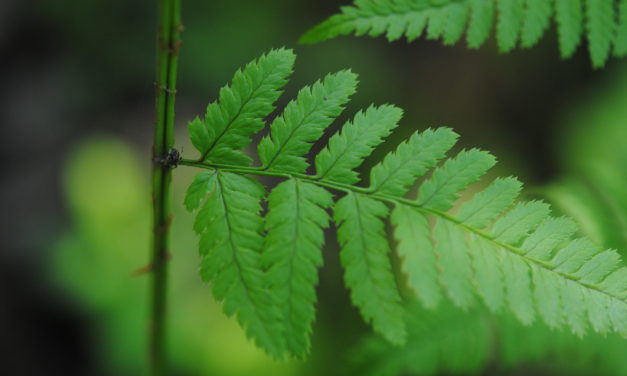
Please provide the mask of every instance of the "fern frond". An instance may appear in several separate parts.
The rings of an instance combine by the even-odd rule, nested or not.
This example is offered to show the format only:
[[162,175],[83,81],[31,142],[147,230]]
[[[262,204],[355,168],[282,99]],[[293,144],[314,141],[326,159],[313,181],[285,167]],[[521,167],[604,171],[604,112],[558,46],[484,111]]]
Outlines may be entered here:
[[250,158],[238,150],[247,146],[250,142],[250,136],[260,131],[264,126],[263,118],[270,114],[274,109],[273,103],[282,95],[280,90],[286,83],[292,72],[295,56],[291,50],[283,49],[271,51],[246,65],[243,70],[238,70],[235,74],[231,84],[221,88],[218,101],[210,103],[207,108],[204,119],[196,118],[188,124],[191,140],[194,146],[201,154],[199,161],[209,161],[245,165],[250,164]]
[[389,245],[384,233],[384,224],[382,219],[388,216],[388,209],[384,204],[367,196],[353,193],[349,193],[337,202],[334,209],[334,219],[338,226],[338,239],[341,246],[341,260],[345,270],[345,282],[351,291],[351,300],[360,310],[362,315],[367,322],[371,322],[374,330],[394,344],[401,344],[405,342],[406,333],[400,296],[388,257]]
[[594,68],[603,66],[612,52],[619,57],[627,53],[627,28],[625,24],[626,5],[624,1],[604,0],[444,0],[440,1],[426,0],[355,0],[354,5],[341,7],[339,14],[333,15],[325,21],[309,30],[301,36],[300,43],[315,43],[341,35],[354,34],[358,36],[367,35],[374,37],[385,34],[390,42],[405,35],[409,42],[421,36],[426,27],[426,39],[441,39],[446,46],[459,42],[465,30],[469,48],[478,48],[488,39],[496,17],[495,35],[500,52],[507,52],[519,45],[524,48],[534,46],[547,31],[552,20],[556,21],[561,57],[571,57],[584,34],[588,40],[590,56]]
[[197,208],[200,202],[198,198],[201,191],[206,195],[206,199],[199,211],[194,224],[195,231],[200,235],[201,275],[205,281],[210,282],[216,299],[224,302],[224,312],[230,316],[235,315],[249,337],[270,354],[278,358],[282,356],[283,348],[282,337],[277,335],[280,329],[277,318],[276,303],[266,289],[266,280],[261,264],[261,256],[263,220],[260,214],[261,208],[261,200],[264,195],[264,188],[257,182],[247,177],[227,172],[215,171],[199,174],[189,189],[186,201],[188,208]]
[[315,317],[315,287],[318,281],[317,268],[323,264],[321,249],[324,242],[323,228],[328,227],[329,217],[324,209],[332,205],[332,195],[327,191],[313,184],[289,178],[273,189],[268,198],[269,211],[265,219],[267,234],[264,240],[262,263],[267,272],[270,289],[280,303],[280,320],[283,325],[284,336],[287,349],[292,354],[303,357],[309,352],[311,327]]
[[[387,105],[360,112],[333,136],[315,159],[317,174],[309,175],[305,155],[342,109],[357,84],[356,75],[344,70],[302,90],[271,125],[270,134],[259,143],[261,166],[228,165],[229,157],[209,164],[183,160],[181,164],[213,170],[198,176],[189,188],[185,203],[190,210],[199,209],[194,230],[201,235],[202,275],[213,284],[215,297],[225,301],[225,312],[237,315],[250,337],[277,358],[287,354],[301,358],[309,351],[311,326],[314,319],[316,268],[322,264],[323,229],[328,223],[327,208],[332,208],[339,243],[345,283],[364,320],[391,343],[402,344],[406,336],[402,300],[389,256],[391,247],[386,236],[385,223],[390,218],[402,269],[410,288],[425,307],[433,309],[447,297],[455,306],[469,311],[481,301],[494,312],[509,309],[518,320],[528,325],[538,318],[554,329],[568,325],[576,335],[583,335],[588,327],[597,332],[617,332],[627,335],[627,270],[614,250],[603,250],[585,238],[577,238],[577,227],[571,219],[550,216],[550,206],[540,201],[514,203],[522,185],[514,178],[497,179],[462,205],[457,205],[462,191],[480,179],[495,163],[493,155],[477,149],[463,150],[451,159],[445,156],[459,137],[449,128],[428,129],[414,134],[370,170],[369,184],[361,186],[355,170],[396,125],[401,116],[400,109]],[[272,176],[287,180],[275,186],[268,200],[269,211],[264,220],[260,214],[265,189],[243,175]],[[418,192],[417,198],[406,197],[413,186]],[[340,194],[334,205],[330,190]],[[431,173],[415,188],[417,179]]]

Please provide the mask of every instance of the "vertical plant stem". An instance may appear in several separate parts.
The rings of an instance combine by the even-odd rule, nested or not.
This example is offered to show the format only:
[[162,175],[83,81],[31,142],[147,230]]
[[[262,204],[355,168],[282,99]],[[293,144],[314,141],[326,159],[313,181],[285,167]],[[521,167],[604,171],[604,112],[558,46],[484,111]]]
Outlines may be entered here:
[[164,162],[169,150],[174,146],[174,111],[176,87],[176,79],[180,41],[180,35],[182,28],[180,24],[180,0],[159,0],[157,46],[156,89],[156,109],[155,134],[153,148],[153,170],[152,191],[153,213],[152,256],[151,264],[152,268],[152,286],[149,349],[150,376],[160,376],[166,374],[166,356],[165,352],[166,336],[167,269],[169,238],[169,229],[171,221],[170,196],[170,187],[172,176],[171,167]]

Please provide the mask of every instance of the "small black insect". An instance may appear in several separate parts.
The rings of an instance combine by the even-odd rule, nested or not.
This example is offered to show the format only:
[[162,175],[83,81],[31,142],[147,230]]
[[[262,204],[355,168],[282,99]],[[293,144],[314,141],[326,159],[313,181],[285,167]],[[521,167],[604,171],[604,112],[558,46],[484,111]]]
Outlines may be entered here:
[[172,148],[164,155],[155,157],[155,162],[164,167],[173,168],[177,167],[181,159],[180,152],[176,149]]

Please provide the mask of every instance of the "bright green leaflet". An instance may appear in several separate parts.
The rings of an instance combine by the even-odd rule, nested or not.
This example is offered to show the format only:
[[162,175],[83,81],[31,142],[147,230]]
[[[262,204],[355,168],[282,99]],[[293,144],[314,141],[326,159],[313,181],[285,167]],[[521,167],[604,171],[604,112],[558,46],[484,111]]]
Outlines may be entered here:
[[264,242],[262,262],[267,271],[271,291],[278,299],[281,312],[281,321],[285,323],[285,343],[291,353],[302,355],[308,353],[310,346],[309,337],[315,317],[315,304],[316,300],[315,287],[318,281],[317,268],[323,265],[321,248],[324,242],[323,228],[328,226],[329,216],[324,209],[332,205],[332,195],[327,191],[313,184],[295,179],[289,179],[279,184],[268,197],[269,208],[265,225],[267,232]]
[[197,118],[189,123],[190,137],[194,146],[201,154],[199,161],[208,161],[239,164],[247,164],[251,160],[248,156],[240,151],[250,143],[250,136],[260,131],[264,126],[264,118],[272,112],[275,108],[273,104],[281,94],[280,90],[287,82],[287,78],[291,75],[294,63],[295,56],[291,50],[280,49],[271,51],[237,71],[234,76],[231,85],[223,87],[220,92],[218,101],[209,104],[204,119]]
[[[550,206],[540,201],[514,203],[522,185],[514,178],[497,179],[456,209],[459,193],[480,179],[496,160],[489,153],[476,149],[462,151],[452,158],[445,157],[459,137],[449,128],[430,129],[415,133],[371,169],[369,186],[354,184],[360,179],[354,170],[397,124],[402,112],[389,104],[361,111],[329,140],[328,145],[315,158],[316,174],[305,173],[311,167],[305,155],[341,111],[356,87],[356,74],[342,70],[300,91],[296,98],[270,125],[270,132],[258,145],[261,166],[249,167],[247,159],[235,165],[230,157],[205,161],[183,160],[180,164],[208,169],[197,176],[187,192],[186,203],[189,210],[198,210],[194,229],[200,234],[201,275],[212,284],[215,297],[223,301],[226,314],[235,314],[249,337],[275,358],[306,356],[310,349],[310,336],[315,316],[317,269],[322,263],[323,229],[330,224],[329,208],[337,231],[345,282],[353,302],[366,322],[391,343],[400,345],[408,341],[402,293],[389,258],[390,246],[384,223],[390,218],[403,272],[410,288],[425,307],[435,309],[445,296],[458,308],[469,309],[481,300],[493,311],[509,310],[525,325],[539,319],[554,328],[566,326],[581,336],[589,327],[598,332],[627,332],[627,272],[615,251],[601,249],[585,238],[576,237],[577,226],[567,218],[550,216]],[[251,175],[273,177],[282,181],[269,193]],[[280,65],[288,66],[294,57],[288,50],[279,50]],[[418,188],[418,198],[407,197],[418,177],[428,176]],[[244,125],[234,121],[230,128],[236,135]],[[261,59],[248,65],[249,72],[264,72],[254,67]],[[272,103],[264,103],[253,95],[250,100],[270,108]],[[235,153],[240,143],[225,143]],[[262,202],[268,201],[267,214],[262,213]],[[193,143],[200,143],[195,133],[191,132]],[[262,114],[252,120],[262,122]]]
[[[213,293],[217,300],[224,301],[224,310],[227,315],[237,315],[238,320],[258,345],[277,357],[281,357],[282,338],[277,336],[279,320],[274,297],[265,288],[265,275],[261,267],[262,228],[263,222],[259,214],[261,210],[260,201],[264,194],[264,190],[259,183],[245,176],[221,171],[199,173],[191,186],[191,191],[203,190],[208,197],[198,212],[193,229],[200,235],[201,275],[204,280],[212,283]],[[196,208],[199,204],[195,193],[186,203],[188,208]]]

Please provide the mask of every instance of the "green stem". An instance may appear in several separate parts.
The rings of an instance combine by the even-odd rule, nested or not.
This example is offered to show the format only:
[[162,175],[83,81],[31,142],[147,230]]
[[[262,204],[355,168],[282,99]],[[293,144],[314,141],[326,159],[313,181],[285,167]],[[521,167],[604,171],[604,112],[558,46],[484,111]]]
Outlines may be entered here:
[[509,251],[519,256],[526,262],[554,272],[565,278],[572,280],[587,288],[595,290],[612,298],[622,300],[621,298],[600,289],[599,286],[583,282],[571,275],[561,272],[555,271],[553,266],[548,262],[528,256],[524,250],[506,243],[497,240],[492,235],[474,227],[466,224],[454,217],[444,212],[426,207],[414,201],[403,198],[375,192],[371,189],[349,185],[322,179],[320,177],[286,171],[269,170],[259,167],[251,167],[235,166],[198,162],[194,160],[183,159],[179,162],[182,165],[206,169],[210,169],[241,174],[264,176],[270,176],[288,178],[294,178],[302,180],[331,189],[344,192],[352,192],[364,194],[381,201],[396,205],[405,205],[413,207],[422,213],[432,215],[447,220],[488,241],[498,247]]
[[152,251],[151,260],[152,280],[149,355],[150,375],[158,376],[166,374],[165,336],[166,324],[167,270],[166,262],[168,258],[169,230],[171,220],[170,203],[171,167],[162,162],[167,154],[174,144],[174,111],[176,87],[176,78],[181,27],[180,22],[180,0],[159,0],[159,14],[157,38],[156,97],[156,114],[153,150],[153,169],[152,188],[153,218]]

